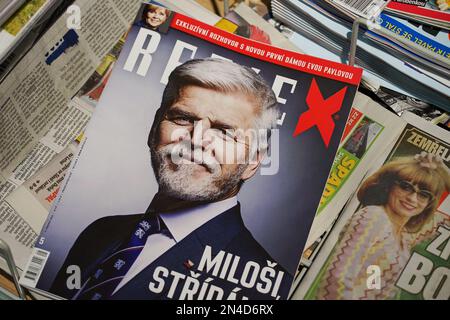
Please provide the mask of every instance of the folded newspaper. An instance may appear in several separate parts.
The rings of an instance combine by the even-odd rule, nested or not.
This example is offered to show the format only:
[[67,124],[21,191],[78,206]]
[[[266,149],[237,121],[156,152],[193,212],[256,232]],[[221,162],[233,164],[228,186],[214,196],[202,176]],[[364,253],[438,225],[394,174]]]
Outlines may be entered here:
[[[29,253],[46,218],[45,211],[39,206],[33,206],[36,195],[38,199],[51,186],[47,186],[40,192],[36,193],[23,184],[40,175],[40,170],[48,164],[54,168],[53,175],[60,171],[51,163],[53,159],[64,153],[82,131],[89,120],[99,96],[121,49],[123,34],[129,28],[141,3],[139,0],[125,2],[78,0],[73,4],[83,11],[83,29],[68,29],[67,22],[69,15],[65,14],[58,19],[0,84],[0,187],[0,237],[12,248],[15,261],[20,272],[25,266]],[[5,269],[5,262],[0,258],[0,268]],[[97,12],[108,11],[110,15],[102,15]],[[25,196],[24,190],[28,190],[30,196]]]
[[294,296],[299,299],[366,300],[379,299],[424,300],[448,300],[450,296],[450,271],[449,267],[450,249],[450,133],[428,122],[409,112],[405,112],[397,121],[397,134],[391,136],[391,140],[386,140],[386,148],[381,157],[375,161],[357,189],[352,198],[323,242]]
[[22,285],[66,299],[286,299],[315,213],[361,77],[360,69],[280,49],[232,34],[152,4],[142,6],[87,131],[81,148],[54,204],[21,280]]

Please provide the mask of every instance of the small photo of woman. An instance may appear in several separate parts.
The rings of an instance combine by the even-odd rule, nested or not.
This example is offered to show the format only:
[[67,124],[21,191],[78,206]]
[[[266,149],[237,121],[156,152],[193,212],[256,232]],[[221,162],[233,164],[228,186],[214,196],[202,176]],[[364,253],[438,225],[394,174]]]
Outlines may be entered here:
[[[152,4],[148,4],[144,6],[141,18],[141,21],[137,23],[139,26],[148,28],[157,31],[164,31],[168,28],[163,28],[168,21],[169,23],[169,18],[172,12],[166,8],[158,6]],[[165,30],[160,30],[162,28]]]

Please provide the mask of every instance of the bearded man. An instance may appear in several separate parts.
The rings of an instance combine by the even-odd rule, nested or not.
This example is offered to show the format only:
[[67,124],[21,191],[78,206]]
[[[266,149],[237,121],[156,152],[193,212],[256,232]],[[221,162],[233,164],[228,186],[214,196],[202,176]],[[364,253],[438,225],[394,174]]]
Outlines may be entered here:
[[[226,60],[209,58],[188,61],[175,69],[170,76],[148,138],[153,170],[159,187],[146,212],[142,214],[105,217],[94,222],[78,237],[56,279],[51,291],[78,299],[98,300],[103,299],[225,299],[231,293],[253,299],[273,299],[277,297],[276,292],[287,294],[291,280],[285,272],[256,241],[242,221],[238,194],[243,184],[255,175],[268,149],[267,138],[277,122],[279,111],[275,95],[264,79],[251,69]],[[80,268],[82,288],[69,289],[67,268],[74,265]],[[213,281],[215,289],[202,291],[197,284]],[[182,285],[192,273],[197,274],[192,285]]]

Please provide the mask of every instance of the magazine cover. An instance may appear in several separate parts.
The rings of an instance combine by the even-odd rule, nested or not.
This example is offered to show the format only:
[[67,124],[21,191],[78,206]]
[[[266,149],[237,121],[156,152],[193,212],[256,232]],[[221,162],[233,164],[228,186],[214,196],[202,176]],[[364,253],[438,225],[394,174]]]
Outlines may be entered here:
[[450,271],[449,266],[450,246],[450,168],[450,135],[445,131],[410,113],[405,113],[408,124],[402,124],[405,128],[384,162],[377,166],[365,178],[358,189],[353,200],[335,227],[334,233],[328,240],[321,259],[317,259],[315,270],[316,276],[305,295],[305,299],[360,300],[376,299],[421,300],[448,300],[450,296]]
[[22,284],[63,298],[85,300],[132,299],[286,299],[303,248],[338,146],[363,70],[280,49],[231,34],[153,4],[142,6],[104,91],[80,149],[40,236],[21,280]]

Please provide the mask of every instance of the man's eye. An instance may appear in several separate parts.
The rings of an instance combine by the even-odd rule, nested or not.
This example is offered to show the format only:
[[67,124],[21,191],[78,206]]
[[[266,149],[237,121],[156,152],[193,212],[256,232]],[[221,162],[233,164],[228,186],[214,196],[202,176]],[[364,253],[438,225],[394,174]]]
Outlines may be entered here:
[[192,121],[189,119],[181,117],[177,117],[179,118],[173,118],[171,121],[176,124],[179,125],[183,126],[192,124]]

